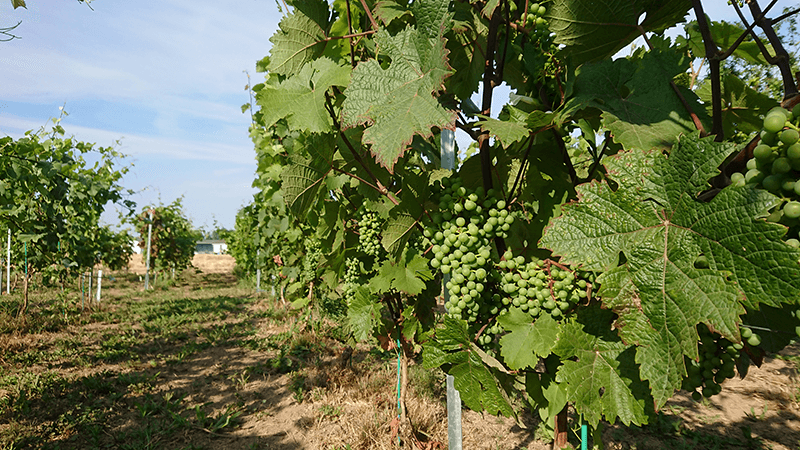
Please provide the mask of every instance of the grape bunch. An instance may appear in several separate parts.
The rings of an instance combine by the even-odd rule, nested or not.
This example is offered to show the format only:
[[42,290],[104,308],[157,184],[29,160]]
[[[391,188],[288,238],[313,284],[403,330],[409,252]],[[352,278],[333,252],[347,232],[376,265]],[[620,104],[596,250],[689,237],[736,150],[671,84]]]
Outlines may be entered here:
[[[733,343],[717,334],[710,331],[706,325],[701,323],[697,326],[700,339],[698,346],[699,354],[699,362],[686,358],[687,375],[682,384],[683,389],[692,392],[692,398],[697,402],[703,397],[708,398],[721,392],[721,384],[725,379],[734,378],[736,361],[743,347],[742,344]],[[752,333],[748,328],[742,328],[743,339],[746,331]]]
[[508,250],[502,259],[497,265],[500,276],[500,288],[499,299],[504,309],[514,306],[528,313],[533,319],[543,314],[548,314],[557,319],[573,309],[581,301],[587,302],[591,295],[594,278],[593,273],[576,270],[572,271],[566,267],[549,260],[542,261],[537,259],[527,261],[521,256],[515,256]]
[[345,260],[345,273],[343,279],[343,284],[345,303],[349,307],[355,295],[356,288],[361,282],[360,277],[363,271],[362,264],[358,258],[350,257]]
[[[537,3],[528,3],[528,7],[527,14],[519,14],[520,21],[519,25],[529,30],[542,29],[546,28],[547,22],[544,16],[547,12],[546,7]],[[516,1],[509,1],[509,11],[512,16],[516,16],[518,8]]]
[[800,131],[797,124],[800,116],[800,104],[790,112],[782,108],[774,108],[765,117],[760,137],[760,143],[753,151],[754,157],[747,162],[745,173],[735,173],[730,176],[734,186],[742,186],[746,184],[756,184],[783,199],[779,207],[773,211],[768,220],[782,223],[790,228],[788,236],[794,245],[800,246],[797,236],[800,225]]
[[316,239],[311,238],[303,240],[306,251],[302,263],[303,269],[301,275],[301,280],[306,283],[310,282],[317,278],[316,272],[320,262],[320,260],[323,255],[319,241]]
[[366,208],[361,211],[360,218],[358,222],[359,242],[359,250],[370,256],[378,256],[382,248],[380,236],[382,223],[377,213]]
[[507,238],[510,227],[516,216],[506,208],[506,202],[498,198],[493,190],[485,191],[481,186],[473,190],[464,186],[458,177],[444,179],[433,185],[433,197],[442,212],[433,214],[424,231],[424,236],[430,240],[433,257],[430,262],[430,266],[452,276],[445,286],[451,296],[445,305],[449,314],[465,319],[470,322],[476,322],[480,314],[496,314],[498,305],[492,305],[492,295],[489,286],[495,276],[494,260],[498,259],[492,241],[497,237]]

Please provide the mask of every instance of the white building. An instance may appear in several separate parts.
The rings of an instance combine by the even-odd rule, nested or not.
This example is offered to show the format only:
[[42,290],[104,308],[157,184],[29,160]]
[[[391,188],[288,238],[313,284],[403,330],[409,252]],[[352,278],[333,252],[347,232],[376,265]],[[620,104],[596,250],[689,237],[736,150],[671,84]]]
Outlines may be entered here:
[[198,241],[196,244],[195,254],[227,254],[227,244],[222,240],[204,240],[202,241]]

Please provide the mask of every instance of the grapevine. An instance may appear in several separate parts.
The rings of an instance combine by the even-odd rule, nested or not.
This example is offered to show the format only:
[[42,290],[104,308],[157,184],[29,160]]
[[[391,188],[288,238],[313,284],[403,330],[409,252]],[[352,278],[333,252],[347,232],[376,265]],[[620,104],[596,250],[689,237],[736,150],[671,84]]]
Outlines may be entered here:
[[[423,0],[362,12],[358,3],[303,0],[282,19],[269,56],[260,63],[268,74],[253,90],[260,109],[254,116],[262,202],[285,201],[272,224],[283,232],[283,217],[315,227],[330,267],[319,267],[320,277],[348,303],[347,319],[357,339],[399,344],[408,352],[423,350],[424,363],[453,374],[467,406],[497,414],[515,414],[508,400],[523,387],[545,423],[555,425],[556,446],[566,446],[564,424],[569,403],[594,427],[603,420],[644,425],[681,387],[699,396],[715,395],[738,362],[742,372],[750,360],[787,345],[775,332],[764,333],[786,305],[797,304],[800,287],[800,162],[798,114],[776,109],[763,119],[752,113],[775,103],[719,68],[720,58],[759,58],[785,65],[788,55],[770,40],[780,57],[739,52],[736,42],[713,35],[721,29],[746,37],[755,27],[700,22],[684,26],[688,38],[665,39],[661,31],[682,21],[692,7],[696,17],[706,17],[700,1],[668,4],[595,2],[590,9],[571,0],[536,2],[475,2]],[[745,172],[731,176],[734,187],[719,186],[740,148],[723,134],[739,139],[762,127],[761,144]],[[456,172],[439,172],[448,130],[459,129],[475,142],[455,153],[461,158]],[[443,287],[446,294],[444,319],[437,325],[430,318],[434,293]],[[707,58],[711,70],[699,89],[692,58]],[[500,111],[495,110],[496,87],[505,84],[514,92]],[[648,46],[623,57],[613,57],[642,34]],[[724,42],[730,46],[711,59],[704,52]],[[798,91],[790,76],[784,82],[787,99]],[[779,325],[794,331],[796,314]],[[471,102],[480,91],[480,105]]]

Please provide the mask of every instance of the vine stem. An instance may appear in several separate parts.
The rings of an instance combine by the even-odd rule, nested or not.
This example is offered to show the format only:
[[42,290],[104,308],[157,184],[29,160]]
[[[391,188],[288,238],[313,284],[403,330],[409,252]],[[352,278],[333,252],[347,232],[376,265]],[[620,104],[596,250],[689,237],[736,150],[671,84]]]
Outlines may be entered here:
[[[757,25],[761,28],[775,51],[775,65],[777,65],[782,75],[784,87],[784,99],[792,97],[798,94],[797,86],[794,81],[788,53],[782,43],[780,38],[772,27],[772,20],[765,17],[766,11],[762,12],[756,0],[751,0],[748,5]],[[774,0],[767,9],[767,11],[777,1]]]
[[704,45],[706,56],[709,62],[709,77],[711,81],[712,101],[712,126],[710,134],[715,135],[715,141],[720,142],[724,139],[724,132],[722,120],[722,106],[721,101],[722,97],[721,88],[721,60],[719,51],[711,33],[709,24],[706,19],[701,0],[692,0],[693,7]]
[[[348,26],[348,30],[351,36],[353,33],[351,11],[350,0],[347,0],[346,5],[347,16]],[[354,46],[353,39],[352,36],[349,40],[350,47],[351,67],[355,68],[356,66],[354,55]]]
[[360,0],[361,3],[371,23],[374,30],[376,31],[380,28],[379,27],[373,16],[371,11],[366,2],[366,0]]

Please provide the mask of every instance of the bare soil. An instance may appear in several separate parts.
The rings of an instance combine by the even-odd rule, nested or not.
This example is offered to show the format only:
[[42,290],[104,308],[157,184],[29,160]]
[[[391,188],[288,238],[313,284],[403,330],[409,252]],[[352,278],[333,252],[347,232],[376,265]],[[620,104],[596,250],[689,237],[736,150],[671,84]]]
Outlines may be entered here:
[[[173,286],[188,298],[251,298],[240,310],[232,307],[205,330],[174,341],[155,340],[137,345],[134,359],[80,363],[80,358],[103,347],[103,341],[121,335],[138,335],[145,332],[142,326],[100,322],[69,326],[60,331],[0,335],[0,350],[6,355],[51,351],[57,342],[74,341],[76,352],[28,366],[25,370],[34,374],[56,373],[72,381],[60,391],[31,404],[37,419],[0,419],[0,434],[7,435],[17,429],[54,437],[43,448],[124,448],[149,431],[147,448],[172,449],[180,448],[309,450],[380,449],[398,448],[396,429],[396,360],[368,347],[357,347],[348,360],[344,342],[328,337],[296,315],[275,315],[276,302],[238,288],[232,275],[233,259],[226,255],[196,255],[193,265],[202,273],[192,283]],[[747,378],[726,381],[721,394],[699,404],[680,392],[665,408],[658,423],[641,428],[605,424],[603,440],[607,449],[737,449],[741,448],[787,450],[800,448],[800,406],[796,363],[800,358],[800,346],[792,345],[776,358],[768,358],[760,368],[751,367]],[[414,434],[401,448],[447,449],[447,422],[442,375],[412,365],[408,412]],[[537,432],[538,422],[527,414],[518,421],[465,410],[463,414],[463,449],[548,449],[551,445]],[[64,426],[63,414],[55,419],[53,411],[67,411],[89,384],[107,382],[111,399],[93,399],[97,417],[85,419],[100,424],[96,437],[87,435],[86,428]],[[246,326],[253,330],[250,342],[265,342],[281,333],[290,334],[295,343],[287,354],[275,348],[242,344],[244,338],[216,339],[209,332]],[[109,281],[109,299],[101,308],[113,309],[115,296],[143,294],[117,288]],[[0,374],[11,374],[21,366],[0,357]],[[579,448],[576,419],[572,417],[570,442]],[[130,273],[143,272],[140,259],[131,262]],[[11,388],[0,388],[0,401],[10,398]],[[139,380],[120,388],[122,378]],[[194,343],[196,350],[182,356],[188,345]],[[290,367],[275,371],[275,361]],[[231,422],[216,428],[227,416]],[[182,419],[187,425],[172,429]]]

